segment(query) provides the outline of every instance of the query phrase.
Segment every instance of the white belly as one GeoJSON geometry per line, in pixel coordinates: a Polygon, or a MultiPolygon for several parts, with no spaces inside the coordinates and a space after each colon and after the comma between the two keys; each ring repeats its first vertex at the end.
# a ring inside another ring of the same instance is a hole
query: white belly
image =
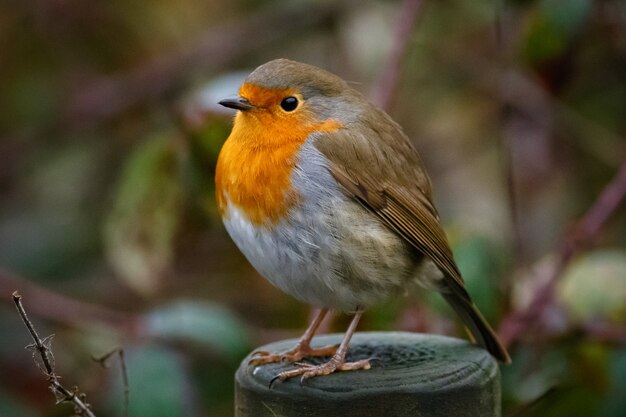
{"type": "MultiPolygon", "coordinates": [[[[249,221],[244,212],[229,202],[224,218],[224,223],[229,233],[239,248],[259,273],[280,289],[300,300],[313,305],[345,311],[367,308],[405,291],[413,280],[418,260],[411,254],[407,244],[399,237],[376,219],[374,215],[346,197],[331,177],[322,160],[313,155],[309,154],[293,173],[292,182],[300,192],[300,205],[292,208],[287,217],[277,224],[270,226],[255,226],[249,221]]],[[[318,152],[309,148],[304,148],[305,152],[318,152]]]]}

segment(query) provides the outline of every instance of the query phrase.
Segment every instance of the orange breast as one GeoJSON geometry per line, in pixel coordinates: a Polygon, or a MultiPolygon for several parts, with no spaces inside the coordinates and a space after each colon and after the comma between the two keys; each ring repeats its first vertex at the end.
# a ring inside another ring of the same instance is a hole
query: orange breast
{"type": "Polygon", "coordinates": [[[303,109],[297,114],[288,114],[262,109],[238,113],[235,119],[233,129],[222,149],[217,162],[216,178],[217,201],[221,214],[225,215],[228,201],[243,211],[252,223],[268,227],[277,223],[298,200],[298,192],[291,187],[291,173],[297,162],[297,154],[300,147],[313,132],[331,132],[342,126],[334,120],[316,121],[303,109]]]}

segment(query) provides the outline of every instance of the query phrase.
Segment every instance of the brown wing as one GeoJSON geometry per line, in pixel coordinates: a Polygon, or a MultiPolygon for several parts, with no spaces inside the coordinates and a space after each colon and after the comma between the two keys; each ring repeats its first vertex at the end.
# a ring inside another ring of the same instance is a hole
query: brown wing
{"type": "Polygon", "coordinates": [[[416,151],[397,124],[388,119],[382,125],[378,125],[374,128],[364,124],[321,136],[316,141],[316,146],[330,161],[330,170],[333,175],[349,194],[376,215],[388,226],[404,238],[420,252],[430,257],[445,275],[463,287],[463,281],[455,263],[444,232],[440,224],[437,212],[432,203],[430,181],[423,168],[422,164],[416,151]]]}
{"type": "Polygon", "coordinates": [[[499,360],[506,363],[511,362],[508,354],[471,300],[464,286],[463,280],[453,258],[445,233],[440,224],[438,214],[432,203],[430,182],[416,151],[399,126],[383,113],[379,113],[380,118],[375,125],[366,121],[332,133],[318,136],[314,145],[330,160],[329,169],[348,194],[377,216],[382,222],[401,236],[421,253],[429,257],[444,274],[439,288],[445,298],[464,321],[477,341],[499,360]]]}

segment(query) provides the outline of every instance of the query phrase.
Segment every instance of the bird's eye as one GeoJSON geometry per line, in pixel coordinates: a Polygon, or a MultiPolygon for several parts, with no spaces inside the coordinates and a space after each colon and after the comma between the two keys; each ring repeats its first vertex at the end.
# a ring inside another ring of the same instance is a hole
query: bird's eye
{"type": "Polygon", "coordinates": [[[296,109],[298,105],[298,100],[296,97],[290,96],[285,98],[281,101],[280,105],[282,109],[288,112],[290,112],[296,109]]]}

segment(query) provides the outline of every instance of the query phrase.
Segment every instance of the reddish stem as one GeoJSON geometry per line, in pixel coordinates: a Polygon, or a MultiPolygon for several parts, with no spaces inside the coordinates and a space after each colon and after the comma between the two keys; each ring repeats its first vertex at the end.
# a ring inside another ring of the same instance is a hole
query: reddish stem
{"type": "Polygon", "coordinates": [[[388,110],[397,87],[402,62],[414,28],[423,6],[424,0],[404,0],[401,5],[393,45],[388,59],[384,68],[373,87],[371,97],[374,103],[384,110],[388,110]]]}
{"type": "Polygon", "coordinates": [[[498,332],[502,342],[507,346],[517,340],[538,323],[546,310],[553,302],[556,285],[564,270],[575,255],[591,246],[594,240],[612,215],[616,212],[626,196],[626,161],[621,166],[614,178],[605,187],[600,195],[594,203],[565,238],[559,250],[558,258],[544,283],[537,291],[534,297],[527,307],[511,314],[504,319],[498,332]]]}

